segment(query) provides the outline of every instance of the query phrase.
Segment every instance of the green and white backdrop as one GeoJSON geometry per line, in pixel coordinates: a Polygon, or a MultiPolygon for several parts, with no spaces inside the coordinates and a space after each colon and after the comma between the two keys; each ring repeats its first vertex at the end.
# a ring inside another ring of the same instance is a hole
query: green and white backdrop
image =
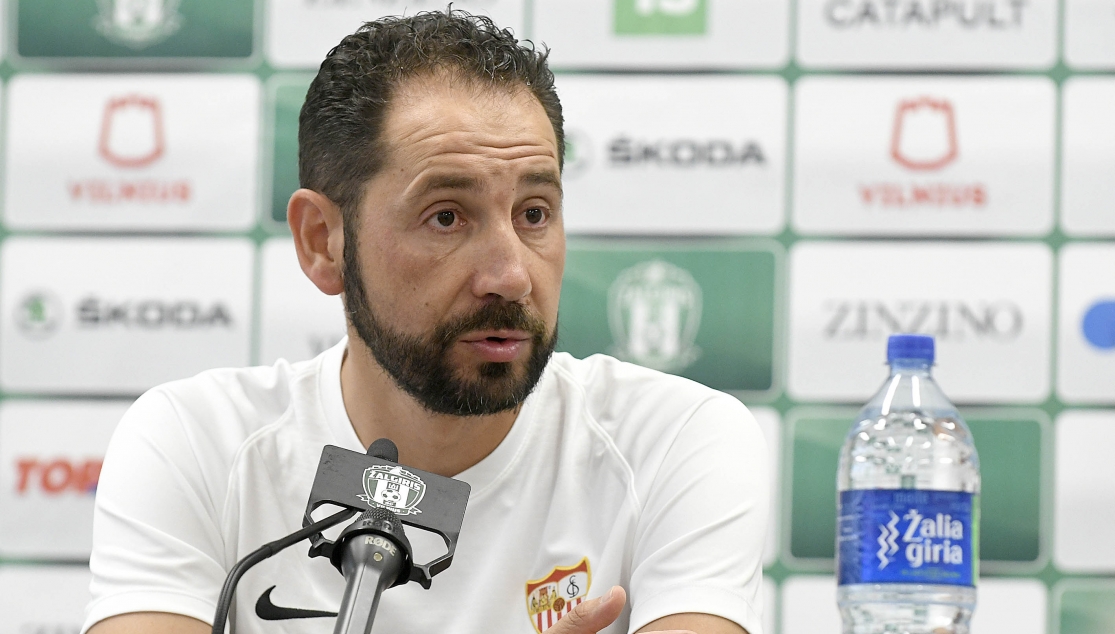
{"type": "MultiPolygon", "coordinates": [[[[1115,144],[1115,0],[459,0],[456,7],[489,14],[520,35],[551,46],[570,142],[565,184],[569,252],[561,309],[561,347],[579,356],[602,352],[697,380],[737,395],[756,412],[771,449],[775,502],[766,557],[767,631],[794,634],[838,632],[832,565],[837,451],[856,408],[882,382],[884,338],[893,331],[925,331],[939,338],[938,379],[971,424],[983,464],[982,573],[975,632],[1097,634],[1115,632],[1115,144]]],[[[328,48],[366,19],[445,6],[442,0],[7,0],[2,15],[2,202],[0,206],[0,633],[76,632],[88,590],[89,522],[101,457],[112,428],[132,398],[155,384],[215,367],[307,358],[338,341],[344,328],[338,299],[321,296],[300,274],[283,220],[287,197],[296,187],[296,119],[308,81],[328,48]]]]}

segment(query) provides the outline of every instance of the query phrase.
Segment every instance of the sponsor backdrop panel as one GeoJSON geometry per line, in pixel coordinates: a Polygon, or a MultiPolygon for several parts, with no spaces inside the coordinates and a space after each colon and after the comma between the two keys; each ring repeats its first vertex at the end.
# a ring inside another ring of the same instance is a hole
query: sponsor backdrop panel
{"type": "Polygon", "coordinates": [[[1095,244],[1077,243],[1064,246],[1060,252],[1058,322],[1058,370],[1057,385],[1058,395],[1066,402],[1115,404],[1115,273],[1115,244],[1095,244]]]}
{"type": "Polygon", "coordinates": [[[1074,68],[1094,70],[1103,69],[1115,69],[1115,3],[1111,0],[1064,0],[1064,54],[1065,62],[1074,68]]]}
{"type": "MultiPolygon", "coordinates": [[[[443,0],[326,0],[267,0],[267,16],[266,55],[269,62],[277,68],[317,68],[328,52],[346,35],[354,32],[365,22],[392,15],[412,15],[421,11],[444,10],[448,4],[443,0]]],[[[511,29],[522,38],[524,31],[524,3],[528,0],[460,0],[453,3],[454,8],[488,16],[494,19],[500,27],[511,29]]]]}
{"type": "MultiPolygon", "coordinates": [[[[1065,233],[1076,236],[1115,236],[1115,180],[1109,176],[1115,172],[1115,120],[1110,115],[1115,109],[1115,77],[1076,77],[1065,83],[1062,94],[1063,112],[1062,150],[1061,223],[1065,233]]],[[[1111,3],[1112,21],[1115,22],[1115,3],[1111,3]]]]}
{"type": "Polygon", "coordinates": [[[8,238],[0,250],[0,387],[9,392],[49,394],[137,394],[159,383],[188,376],[215,367],[247,365],[249,358],[254,247],[242,239],[36,238],[8,238]]]}
{"type": "Polygon", "coordinates": [[[936,243],[798,242],[790,252],[790,325],[788,361],[788,390],[795,399],[865,402],[885,375],[885,345],[888,335],[897,332],[919,332],[935,336],[938,344],[935,375],[947,395],[957,402],[1036,403],[1046,399],[1050,390],[1052,259],[1050,249],[1043,243],[936,243]]]}
{"type": "Polygon", "coordinates": [[[566,229],[573,233],[648,234],[718,234],[777,233],[783,223],[787,86],[781,78],[695,75],[633,76],[561,75],[556,82],[562,102],[570,154],[566,159],[564,208],[566,229]]]}
{"type": "Polygon", "coordinates": [[[533,0],[533,39],[553,48],[552,65],[559,69],[618,69],[641,68],[674,69],[718,69],[778,67],[788,59],[789,19],[790,2],[786,0],[533,0]]]}
{"type": "Polygon", "coordinates": [[[280,225],[285,225],[287,205],[292,193],[298,189],[300,184],[298,170],[298,119],[312,76],[308,74],[275,75],[268,86],[270,123],[270,195],[269,206],[264,212],[264,216],[280,225]]]}
{"type": "Polygon", "coordinates": [[[559,348],[581,358],[599,352],[689,378],[723,391],[765,392],[773,388],[779,247],[774,242],[715,241],[630,241],[626,242],[580,239],[569,243],[561,300],[559,348]]]}
{"type": "MultiPolygon", "coordinates": [[[[962,408],[961,413],[971,428],[980,455],[982,476],[980,546],[982,571],[995,573],[1037,570],[1044,565],[1042,510],[1044,506],[1043,479],[1045,473],[1049,422],[1041,410],[987,410],[962,408]]],[[[833,558],[836,510],[835,489],[840,448],[855,417],[854,409],[802,410],[791,411],[788,420],[787,451],[784,470],[784,519],[788,536],[782,548],[791,560],[803,560],[801,564],[831,568],[833,558]]]]}
{"type": "Polygon", "coordinates": [[[210,58],[243,59],[252,56],[255,33],[255,3],[264,0],[54,0],[7,0],[13,5],[13,13],[17,21],[15,50],[22,58],[52,60],[63,58],[78,58],[86,61],[85,65],[140,58],[151,60],[181,58],[210,58]]]}
{"type": "Polygon", "coordinates": [[[1115,573],[1115,544],[1111,538],[1110,526],[1115,525],[1115,462],[1111,461],[1110,448],[1115,442],[1115,413],[1109,411],[1092,411],[1070,410],[1058,416],[1056,430],[1056,458],[1054,530],[1054,563],[1064,571],[1107,574],[1115,573]]]}
{"type": "Polygon", "coordinates": [[[948,2],[928,0],[798,0],[797,60],[804,66],[818,68],[920,69],[959,70],[1046,68],[1056,61],[1058,4],[1057,0],[960,0],[948,2]]]}
{"type": "Polygon", "coordinates": [[[273,238],[261,247],[260,318],[259,330],[260,336],[258,363],[268,365],[282,358],[292,362],[311,358],[338,343],[346,335],[346,323],[343,305],[338,296],[328,296],[321,292],[303,273],[297,261],[293,241],[286,238],[273,238]]]}
{"type": "Polygon", "coordinates": [[[131,401],[65,401],[5,400],[0,405],[0,555],[11,558],[80,560],[88,558],[92,542],[93,502],[105,451],[116,424],[131,401]]]}
{"type": "Polygon", "coordinates": [[[10,228],[72,230],[230,230],[250,228],[256,215],[259,134],[260,82],[254,75],[142,75],[20,74],[11,81],[7,122],[5,221],[10,228]]]}
{"type": "Polygon", "coordinates": [[[925,236],[1044,235],[1053,225],[1053,175],[1056,94],[1054,84],[1045,78],[987,77],[948,78],[817,77],[801,79],[796,86],[794,207],[793,226],[808,234],[925,236]]]}
{"type": "Polygon", "coordinates": [[[0,621],[0,634],[75,634],[79,632],[84,619],[84,608],[91,597],[89,586],[91,579],[88,567],[83,565],[49,565],[45,566],[8,565],[0,567],[0,613],[5,616],[0,621]]]}
{"type": "Polygon", "coordinates": [[[1112,608],[1115,603],[1115,581],[1090,579],[1086,580],[1071,579],[1059,583],[1055,589],[1055,602],[1058,609],[1055,632],[1059,634],[1105,634],[1115,631],[1115,612],[1112,608]]]}

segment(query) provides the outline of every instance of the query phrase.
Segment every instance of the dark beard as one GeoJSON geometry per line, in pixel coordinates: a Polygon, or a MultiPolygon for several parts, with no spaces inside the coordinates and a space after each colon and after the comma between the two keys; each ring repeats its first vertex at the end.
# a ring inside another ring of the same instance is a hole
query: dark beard
{"type": "Polygon", "coordinates": [[[392,378],[396,384],[432,413],[465,416],[489,415],[514,409],[524,401],[538,383],[556,344],[556,328],[548,337],[544,322],[519,304],[500,301],[489,302],[473,312],[439,324],[427,338],[399,332],[387,326],[375,316],[367,297],[356,253],[355,232],[346,231],[344,253],[344,303],[348,319],[377,362],[392,378]],[[457,376],[448,361],[449,350],[461,336],[474,330],[514,329],[531,333],[531,351],[521,376],[517,376],[513,363],[485,362],[478,367],[479,379],[467,380],[457,376]]]}

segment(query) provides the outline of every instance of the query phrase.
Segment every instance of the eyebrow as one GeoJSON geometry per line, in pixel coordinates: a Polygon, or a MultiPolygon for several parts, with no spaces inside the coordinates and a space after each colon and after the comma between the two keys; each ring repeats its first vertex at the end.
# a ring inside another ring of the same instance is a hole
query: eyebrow
{"type": "MultiPolygon", "coordinates": [[[[416,193],[415,197],[421,197],[436,191],[448,190],[481,191],[484,187],[483,183],[475,177],[464,175],[452,175],[447,174],[431,176],[416,193]]],[[[562,186],[560,177],[554,171],[544,170],[523,174],[519,180],[520,184],[550,186],[562,194],[562,186]]]]}

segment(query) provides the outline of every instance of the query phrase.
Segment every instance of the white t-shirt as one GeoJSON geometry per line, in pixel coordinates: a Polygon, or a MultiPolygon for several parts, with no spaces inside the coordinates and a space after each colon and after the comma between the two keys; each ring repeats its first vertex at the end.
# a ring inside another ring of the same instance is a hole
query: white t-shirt
{"type": "MultiPolygon", "coordinates": [[[[546,629],[560,613],[619,584],[628,590],[628,607],[607,633],[633,632],[661,616],[686,612],[710,613],[737,622],[752,634],[761,634],[761,563],[768,509],[767,456],[760,428],[740,401],[699,384],[599,355],[583,360],[556,353],[505,439],[488,457],[455,477],[473,487],[453,564],[426,590],[413,583],[384,591],[373,630],[401,634],[528,634],[546,629]]],[[[265,367],[215,370],[155,388],[138,399],[119,424],[107,452],[97,494],[91,562],[93,595],[84,630],[108,616],[137,611],[181,613],[211,623],[226,572],[248,552],[298,529],[324,444],[364,451],[345,412],[340,389],[340,368],[346,341],[311,361],[265,367]]],[[[281,608],[337,612],[345,580],[325,558],[309,558],[303,542],[255,566],[241,579],[230,619],[235,634],[332,633],[333,617],[262,620],[255,609],[262,595],[281,608]]],[[[407,528],[420,563],[438,556],[416,532],[407,528]]]]}

